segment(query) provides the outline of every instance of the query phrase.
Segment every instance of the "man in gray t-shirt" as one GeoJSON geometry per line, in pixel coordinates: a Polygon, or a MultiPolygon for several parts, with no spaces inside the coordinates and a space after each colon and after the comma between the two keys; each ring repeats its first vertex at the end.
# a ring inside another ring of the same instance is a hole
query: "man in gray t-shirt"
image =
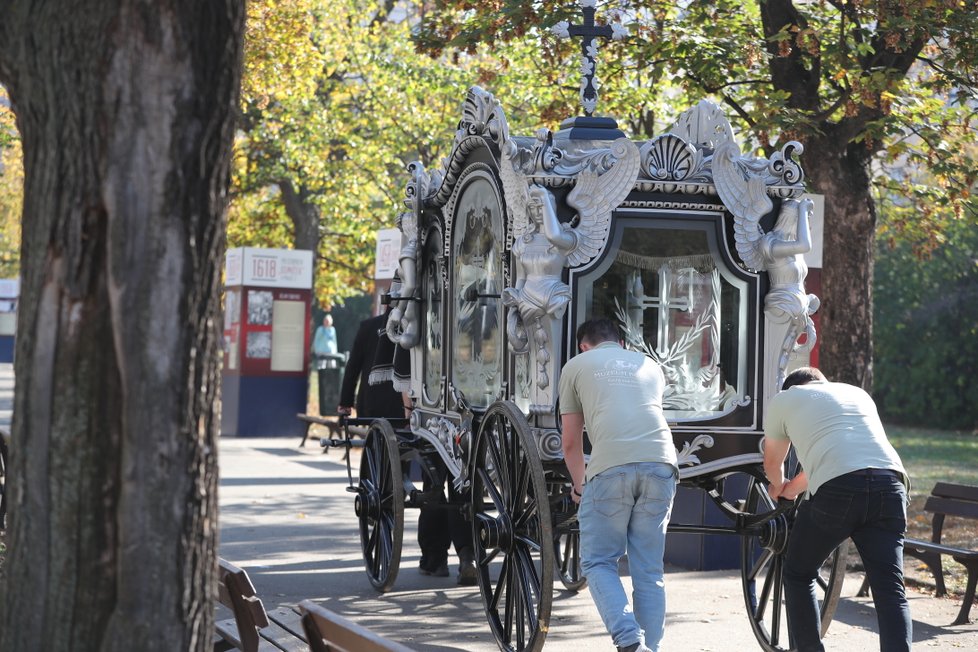
{"type": "Polygon", "coordinates": [[[661,369],[647,355],[623,349],[617,325],[606,319],[596,319],[583,323],[576,334],[581,352],[566,364],[561,373],[559,392],[564,459],[573,482],[572,497],[580,505],[579,514],[582,569],[601,617],[619,650],[628,652],[658,650],[664,630],[665,604],[663,557],[666,531],[678,477],[676,449],[661,408],[665,382],[661,369]],[[634,614],[628,607],[628,600],[618,574],[618,561],[627,551],[633,584],[634,614]],[[583,429],[586,424],[592,447],[590,462],[586,466],[583,451],[583,429]]]}
{"type": "Polygon", "coordinates": [[[848,537],[853,540],[863,561],[872,590],[879,626],[881,650],[897,652],[911,649],[912,624],[903,581],[903,547],[906,528],[907,475],[897,453],[888,442],[873,399],[862,389],[848,384],[828,382],[818,368],[804,367],[789,374],[780,393],[770,401],[765,419],[764,465],[772,498],[794,498],[808,489],[812,495],[799,509],[789,537],[784,566],[784,589],[788,623],[795,649],[800,652],[821,651],[819,612],[815,591],[818,569],[831,552],[848,537]],[[784,482],[783,463],[793,445],[804,470],[788,482],[784,482]]]}

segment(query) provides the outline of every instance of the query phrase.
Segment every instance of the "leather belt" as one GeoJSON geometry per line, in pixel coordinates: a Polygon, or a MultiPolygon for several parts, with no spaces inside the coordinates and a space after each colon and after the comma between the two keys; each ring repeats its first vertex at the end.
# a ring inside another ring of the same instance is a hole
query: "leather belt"
{"type": "Polygon", "coordinates": [[[850,472],[848,475],[866,476],[897,477],[901,474],[897,470],[888,469],[868,468],[850,472]]]}

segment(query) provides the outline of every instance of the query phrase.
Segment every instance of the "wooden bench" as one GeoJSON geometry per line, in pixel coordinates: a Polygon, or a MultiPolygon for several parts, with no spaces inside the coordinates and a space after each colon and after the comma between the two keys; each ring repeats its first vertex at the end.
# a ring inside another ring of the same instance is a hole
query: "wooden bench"
{"type": "Polygon", "coordinates": [[[278,609],[270,614],[266,612],[247,573],[223,559],[219,559],[218,601],[232,611],[234,617],[215,623],[216,638],[213,648],[214,652],[223,652],[234,649],[250,652],[282,651],[291,652],[308,652],[310,648],[306,643],[299,615],[287,609],[278,609]]]}
{"type": "Polygon", "coordinates": [[[316,604],[310,600],[304,600],[299,605],[299,609],[302,614],[302,624],[312,652],[411,652],[411,649],[401,644],[385,639],[323,607],[316,604]]]}
{"type": "MultiPolygon", "coordinates": [[[[297,418],[306,424],[304,435],[300,443],[300,447],[304,447],[309,436],[310,430],[313,425],[321,425],[326,427],[329,431],[330,438],[339,438],[342,434],[342,426],[336,418],[329,418],[301,413],[297,413],[297,418]]],[[[324,452],[329,451],[324,446],[324,452]]]]}
{"type": "MultiPolygon", "coordinates": [[[[947,595],[941,559],[942,556],[949,556],[967,569],[968,574],[965,594],[961,608],[952,625],[968,624],[969,614],[974,599],[978,582],[978,550],[971,550],[942,544],[943,527],[947,517],[974,519],[978,520],[978,487],[942,482],[938,482],[925,503],[924,510],[932,514],[932,536],[930,541],[907,538],[904,545],[904,554],[919,559],[925,563],[934,576],[937,596],[947,595]]],[[[865,579],[858,595],[868,595],[868,579],[865,579]]]]}

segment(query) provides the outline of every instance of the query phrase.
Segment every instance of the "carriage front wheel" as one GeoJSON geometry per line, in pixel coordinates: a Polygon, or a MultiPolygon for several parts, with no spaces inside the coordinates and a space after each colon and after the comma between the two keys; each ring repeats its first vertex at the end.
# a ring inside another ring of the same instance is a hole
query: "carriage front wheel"
{"type": "Polygon", "coordinates": [[[552,602],[554,558],[552,527],[547,488],[540,459],[526,419],[520,410],[511,402],[499,401],[490,406],[483,418],[478,433],[472,465],[472,492],[473,537],[479,584],[489,625],[500,648],[506,652],[538,651],[543,647],[548,629],[552,602]]]}
{"type": "MultiPolygon", "coordinates": [[[[768,652],[781,652],[790,648],[786,615],[784,609],[783,579],[784,559],[789,528],[789,516],[782,514],[767,523],[760,534],[743,536],[741,565],[743,590],[751,627],[762,649],[768,652]]],[[[824,636],[831,622],[837,607],[845,574],[848,540],[837,548],[824,562],[817,579],[817,588],[820,610],[821,635],[824,636]]],[[[745,511],[756,514],[772,511],[775,507],[764,482],[752,477],[749,481],[745,511]]]]}
{"type": "Polygon", "coordinates": [[[361,547],[368,579],[378,591],[385,592],[392,588],[398,574],[402,545],[404,509],[404,491],[398,442],[392,427],[386,419],[378,419],[372,423],[367,434],[360,462],[359,479],[355,501],[355,511],[359,521],[361,547]]]}

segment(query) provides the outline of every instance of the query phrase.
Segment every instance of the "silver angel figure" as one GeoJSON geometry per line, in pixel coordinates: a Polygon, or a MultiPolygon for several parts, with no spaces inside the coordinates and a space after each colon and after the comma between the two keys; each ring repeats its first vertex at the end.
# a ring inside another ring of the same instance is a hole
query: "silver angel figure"
{"type": "Polygon", "coordinates": [[[503,304],[508,307],[507,327],[512,349],[516,354],[528,351],[528,339],[531,334],[537,347],[537,384],[541,389],[548,386],[547,362],[549,362],[549,320],[561,319],[571,298],[570,287],[561,280],[561,274],[569,253],[577,245],[577,237],[571,229],[562,226],[557,219],[554,196],[543,187],[534,184],[529,191],[531,205],[527,207],[529,226],[515,241],[512,248],[517,269],[515,287],[504,289],[503,304]]]}
{"type": "MultiPolygon", "coordinates": [[[[805,293],[805,280],[808,270],[804,257],[812,248],[810,217],[813,211],[813,201],[807,200],[786,199],[782,204],[781,211],[773,229],[762,237],[758,242],[759,253],[764,259],[770,282],[770,288],[765,299],[765,313],[776,323],[789,323],[779,361],[779,369],[786,369],[789,355],[811,350],[816,340],[816,332],[811,316],[819,309],[820,301],[816,295],[805,293]],[[798,344],[802,333],[806,336],[804,344],[798,344]]],[[[776,382],[779,388],[783,380],[781,372],[776,382]]]]}
{"type": "MultiPolygon", "coordinates": [[[[739,255],[749,269],[768,271],[771,287],[765,299],[765,314],[770,321],[784,329],[773,387],[780,387],[785,376],[789,356],[793,353],[810,350],[817,337],[811,316],[819,307],[818,297],[806,293],[804,283],[808,269],[803,257],[812,247],[810,221],[813,204],[810,200],[787,199],[782,202],[781,211],[773,229],[765,234],[760,227],[760,219],[771,210],[773,205],[767,194],[766,180],[754,171],[758,166],[740,156],[739,146],[730,141],[718,145],[713,162],[714,182],[721,199],[734,216],[735,243],[739,255]],[[802,335],[806,336],[805,344],[798,344],[802,335]]],[[[791,147],[801,153],[801,146],[791,142],[791,147]]]]}
{"type": "Polygon", "coordinates": [[[513,353],[529,352],[529,339],[533,339],[536,364],[536,386],[542,390],[550,386],[552,373],[551,343],[571,297],[570,288],[561,279],[563,267],[584,264],[601,252],[609,234],[612,212],[632,189],[639,170],[640,156],[635,144],[623,137],[612,143],[609,148],[595,152],[594,161],[612,161],[609,167],[586,166],[577,176],[575,185],[567,197],[567,204],[578,212],[577,226],[559,222],[555,198],[547,188],[535,184],[527,188],[525,177],[515,164],[517,146],[511,141],[504,144],[502,174],[508,207],[514,224],[513,256],[516,264],[516,284],[503,292],[503,300],[508,309],[507,328],[513,353]]]}
{"type": "Polygon", "coordinates": [[[401,284],[397,295],[392,297],[391,309],[387,319],[386,330],[390,340],[406,349],[416,346],[420,340],[418,304],[415,296],[418,284],[417,264],[419,251],[418,233],[416,221],[412,212],[400,213],[397,219],[397,224],[401,231],[403,244],[399,257],[399,273],[401,284]]]}

